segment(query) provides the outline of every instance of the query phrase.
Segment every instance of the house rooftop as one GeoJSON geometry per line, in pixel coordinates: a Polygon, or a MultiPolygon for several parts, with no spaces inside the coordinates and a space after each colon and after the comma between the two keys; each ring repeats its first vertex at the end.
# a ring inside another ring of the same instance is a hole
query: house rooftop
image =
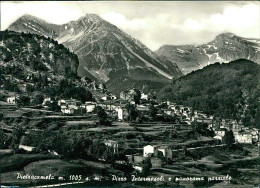
{"type": "Polygon", "coordinates": [[[227,131],[227,129],[223,128],[218,128],[220,129],[215,129],[215,131],[227,131]]]}
{"type": "Polygon", "coordinates": [[[159,146],[159,149],[165,149],[170,147],[167,145],[162,145],[164,146],[159,146]]]}
{"type": "Polygon", "coordinates": [[[105,140],[102,142],[107,143],[117,143],[117,141],[109,140],[105,140]]]}
{"type": "Polygon", "coordinates": [[[241,135],[251,135],[251,133],[246,131],[243,131],[238,133],[241,135]]]}
{"type": "Polygon", "coordinates": [[[166,109],[164,108],[161,110],[166,111],[176,111],[173,109],[166,109]]]}
{"type": "Polygon", "coordinates": [[[149,106],[145,106],[141,107],[140,106],[138,107],[137,105],[136,109],[139,111],[149,111],[149,106]]]}

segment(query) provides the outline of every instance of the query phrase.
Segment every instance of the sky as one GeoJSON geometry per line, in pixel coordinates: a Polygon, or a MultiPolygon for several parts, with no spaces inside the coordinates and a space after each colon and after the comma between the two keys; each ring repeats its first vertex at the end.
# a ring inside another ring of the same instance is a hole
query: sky
{"type": "Polygon", "coordinates": [[[118,27],[135,38],[139,40],[152,50],[156,50],[161,46],[166,44],[171,45],[200,44],[211,41],[219,34],[225,32],[231,32],[243,37],[252,38],[260,38],[260,3],[256,1],[164,1],[73,1],[64,2],[60,1],[25,1],[14,2],[1,2],[1,30],[5,30],[13,22],[21,16],[25,14],[29,14],[43,19],[49,22],[57,24],[63,24],[81,17],[88,13],[93,13],[99,15],[104,19],[118,27]]]}

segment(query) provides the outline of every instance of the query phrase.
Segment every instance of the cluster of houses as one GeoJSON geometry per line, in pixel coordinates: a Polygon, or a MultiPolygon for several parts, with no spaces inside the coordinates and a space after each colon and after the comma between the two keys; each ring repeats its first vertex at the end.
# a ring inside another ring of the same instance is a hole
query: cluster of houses
{"type": "MultiPolygon", "coordinates": [[[[236,143],[251,144],[259,142],[259,133],[258,129],[245,127],[242,123],[235,120],[218,118],[211,115],[205,115],[202,111],[198,111],[186,106],[164,101],[155,103],[153,99],[153,104],[158,110],[157,115],[164,115],[178,117],[182,123],[185,122],[185,126],[192,127],[192,122],[203,122],[209,124],[208,129],[213,130],[215,134],[214,138],[222,141],[227,131],[232,130],[236,143]]],[[[75,99],[61,99],[57,101],[63,114],[77,115],[92,114],[97,106],[101,106],[109,115],[117,117],[118,121],[126,121],[129,114],[125,104],[131,104],[135,106],[136,110],[144,115],[148,115],[150,111],[150,107],[152,103],[151,97],[147,94],[139,92],[139,97],[142,102],[139,104],[135,104],[135,98],[138,92],[137,90],[133,89],[128,91],[122,91],[118,97],[108,92],[106,92],[95,101],[88,101],[84,103],[75,99]]],[[[143,155],[127,155],[128,159],[135,169],[140,172],[143,172],[142,161],[149,156],[154,156],[151,158],[153,167],[160,166],[162,165],[161,156],[172,160],[174,150],[168,145],[163,144],[161,145],[147,145],[143,147],[143,155]]],[[[103,143],[108,147],[112,147],[114,154],[118,153],[119,143],[114,140],[103,140],[103,143]]],[[[46,97],[43,101],[42,106],[47,107],[54,102],[50,97],[46,97]]],[[[14,105],[17,101],[17,96],[7,97],[7,102],[14,105]]],[[[18,147],[27,151],[31,151],[36,148],[21,145],[18,147]]],[[[102,85],[97,86],[91,82],[91,83],[95,90],[106,90],[102,85]]],[[[54,155],[58,155],[55,151],[49,151],[54,153],[54,155]]]]}
{"type": "MultiPolygon", "coordinates": [[[[77,115],[81,115],[88,114],[93,112],[96,106],[99,106],[103,108],[108,113],[111,115],[116,116],[119,121],[122,121],[126,119],[128,115],[128,112],[126,108],[125,109],[126,104],[135,104],[134,99],[134,95],[135,91],[134,90],[130,90],[123,95],[121,91],[120,97],[118,100],[117,96],[112,94],[108,92],[106,92],[100,96],[98,97],[100,98],[95,101],[88,101],[83,104],[81,101],[72,98],[70,99],[62,99],[58,100],[58,107],[59,105],[63,114],[77,115]]],[[[144,112],[148,112],[149,110],[149,104],[145,105],[137,105],[137,110],[144,112]]],[[[54,102],[49,98],[51,97],[46,97],[43,102],[41,106],[47,107],[50,103],[54,102]]],[[[141,93],[141,99],[144,100],[148,100],[149,98],[147,94],[141,93]]],[[[102,89],[102,85],[97,86],[91,82],[96,91],[102,89]]]]}
{"type": "Polygon", "coordinates": [[[65,100],[66,99],[62,99],[58,101],[58,106],[62,107],[61,108],[61,112],[65,114],[78,115],[88,114],[93,112],[97,105],[97,103],[92,101],[88,101],[83,104],[81,101],[75,99],[71,99],[65,100]]]}
{"type": "Polygon", "coordinates": [[[156,157],[163,156],[167,158],[172,158],[172,150],[169,146],[165,145],[148,145],[143,147],[143,156],[146,157],[150,156],[152,154],[156,157]]]}
{"type": "Polygon", "coordinates": [[[227,131],[231,130],[233,133],[235,138],[235,142],[240,143],[246,144],[250,144],[257,143],[259,140],[259,133],[258,129],[254,128],[245,127],[242,123],[232,119],[222,119],[215,117],[212,115],[207,115],[205,114],[201,111],[194,110],[192,114],[191,108],[180,105],[172,104],[168,102],[167,101],[168,108],[163,110],[166,114],[171,115],[175,114],[182,118],[182,122],[186,122],[187,124],[191,124],[191,122],[203,122],[208,124],[209,126],[208,128],[213,130],[216,136],[214,138],[218,139],[222,141],[224,136],[227,131]]]}
{"type": "Polygon", "coordinates": [[[225,137],[226,132],[231,130],[233,132],[235,140],[237,143],[241,143],[248,144],[257,143],[259,140],[259,133],[258,129],[254,128],[250,129],[250,128],[244,126],[241,122],[237,122],[236,120],[227,119],[224,119],[220,120],[216,120],[215,123],[210,125],[214,131],[216,136],[214,138],[221,140],[223,140],[224,135],[225,137]]]}
{"type": "MultiPolygon", "coordinates": [[[[151,104],[151,96],[147,94],[143,93],[136,89],[132,89],[120,92],[119,98],[109,92],[105,92],[95,101],[88,101],[84,103],[78,100],[74,99],[62,99],[58,100],[58,106],[60,106],[62,114],[79,115],[89,114],[93,113],[96,106],[100,106],[111,116],[115,117],[119,121],[125,121],[130,114],[126,108],[126,104],[133,104],[138,112],[144,115],[144,116],[149,114],[149,108],[151,104]],[[135,97],[139,94],[139,98],[142,102],[139,104],[135,104],[135,97]]],[[[255,143],[259,141],[259,134],[258,130],[254,128],[250,130],[248,127],[244,127],[242,123],[235,120],[229,119],[222,119],[215,117],[212,115],[205,115],[202,111],[192,110],[192,108],[186,106],[180,105],[170,102],[164,102],[164,101],[160,103],[158,102],[153,105],[158,109],[157,115],[177,116],[181,122],[185,122],[187,125],[191,125],[192,122],[203,122],[208,124],[210,129],[212,129],[215,133],[215,138],[222,141],[225,134],[228,130],[232,130],[234,134],[235,140],[236,142],[250,144],[255,143]]],[[[46,97],[43,101],[42,106],[47,107],[51,103],[53,103],[53,101],[50,97],[46,97]]],[[[12,96],[7,98],[7,102],[11,104],[15,104],[19,96],[12,96]]],[[[91,83],[96,90],[101,90],[106,91],[105,86],[101,85],[97,86],[92,81],[91,83]]]]}

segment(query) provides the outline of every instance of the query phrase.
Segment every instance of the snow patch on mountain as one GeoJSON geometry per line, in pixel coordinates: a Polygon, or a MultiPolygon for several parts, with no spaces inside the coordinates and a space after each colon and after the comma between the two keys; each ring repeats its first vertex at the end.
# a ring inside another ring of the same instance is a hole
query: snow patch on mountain
{"type": "Polygon", "coordinates": [[[245,39],[246,41],[255,43],[259,43],[260,45],[260,40],[258,39],[245,39]]]}
{"type": "Polygon", "coordinates": [[[79,32],[79,33],[75,35],[71,34],[68,34],[59,38],[57,38],[58,42],[61,43],[72,41],[77,39],[83,36],[84,32],[85,31],[83,31],[79,32]]]}
{"type": "Polygon", "coordinates": [[[260,51],[260,46],[253,46],[253,47],[256,51],[260,51]]]}
{"type": "Polygon", "coordinates": [[[185,51],[178,48],[177,47],[177,51],[181,53],[185,53],[185,51]]]}

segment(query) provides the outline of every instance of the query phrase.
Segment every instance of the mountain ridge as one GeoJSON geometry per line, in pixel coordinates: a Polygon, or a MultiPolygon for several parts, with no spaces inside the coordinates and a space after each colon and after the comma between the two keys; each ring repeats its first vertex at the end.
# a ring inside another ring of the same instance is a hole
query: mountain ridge
{"type": "Polygon", "coordinates": [[[26,17],[22,18],[10,25],[9,29],[17,31],[40,33],[46,36],[50,36],[51,29],[54,32],[53,38],[67,47],[76,54],[78,55],[79,60],[78,75],[82,77],[94,77],[101,82],[105,83],[111,79],[123,74],[123,73],[128,72],[123,76],[128,76],[130,80],[135,80],[135,82],[149,80],[155,80],[164,83],[168,83],[173,78],[177,78],[182,75],[182,74],[177,65],[162,57],[153,52],[139,41],[113,25],[94,14],[87,14],[77,20],[60,25],[55,25],[45,22],[41,23],[45,26],[41,26],[30,19],[26,23],[26,17]],[[136,77],[133,70],[137,70],[141,74],[136,77]]]}
{"type": "Polygon", "coordinates": [[[60,44],[41,35],[26,33],[20,33],[12,31],[1,31],[0,34],[0,86],[8,90],[12,90],[16,87],[16,91],[26,91],[28,87],[37,89],[57,84],[61,80],[65,78],[68,79],[73,79],[77,78],[77,70],[79,63],[77,56],[71,52],[61,44],[60,44]]]}
{"type": "Polygon", "coordinates": [[[242,58],[251,60],[255,62],[260,63],[260,39],[256,39],[241,37],[232,33],[223,33],[216,36],[214,40],[205,44],[199,45],[164,45],[155,52],[160,56],[164,56],[172,62],[176,63],[183,73],[186,74],[190,72],[201,68],[209,64],[212,64],[216,62],[224,62],[224,63],[238,59],[242,58]]]}

